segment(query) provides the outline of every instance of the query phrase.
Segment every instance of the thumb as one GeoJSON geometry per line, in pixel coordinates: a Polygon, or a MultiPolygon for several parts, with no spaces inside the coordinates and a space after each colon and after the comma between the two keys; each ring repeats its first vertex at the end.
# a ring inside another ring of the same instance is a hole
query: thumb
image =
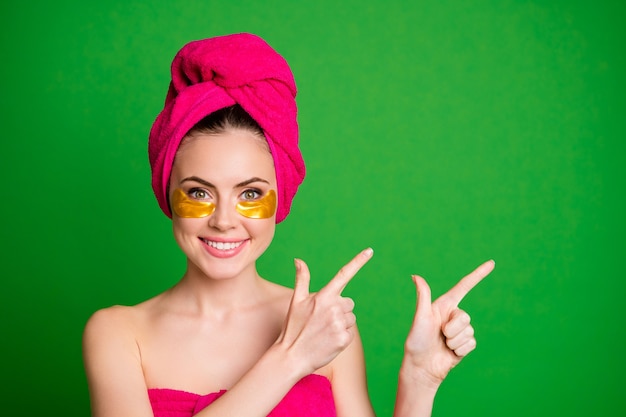
{"type": "Polygon", "coordinates": [[[417,297],[417,301],[416,316],[422,316],[431,312],[431,291],[429,286],[426,281],[422,277],[415,275],[412,276],[414,282],[416,286],[417,297]]]}
{"type": "Polygon", "coordinates": [[[307,298],[309,294],[310,274],[308,267],[305,262],[299,259],[294,259],[294,263],[296,268],[296,274],[294,290],[292,301],[300,301],[307,298]]]}

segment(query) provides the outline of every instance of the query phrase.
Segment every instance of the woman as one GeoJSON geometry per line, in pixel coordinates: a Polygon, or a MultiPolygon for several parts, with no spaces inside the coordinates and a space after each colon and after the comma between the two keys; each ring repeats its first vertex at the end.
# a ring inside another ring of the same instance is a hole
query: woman
{"type": "MultiPolygon", "coordinates": [[[[87,324],[84,335],[84,357],[94,416],[200,416],[316,416],[374,416],[367,392],[363,352],[353,312],[354,302],[340,294],[345,286],[374,253],[367,248],[352,260],[318,293],[309,293],[309,269],[302,260],[295,260],[296,277],[294,290],[270,282],[257,274],[256,261],[272,241],[275,225],[286,217],[297,189],[304,177],[304,167],[298,146],[294,81],[286,61],[261,39],[246,33],[192,42],[181,49],[172,63],[172,80],[164,108],[150,131],[149,151],[155,195],[163,212],[171,218],[175,239],[187,257],[187,270],[176,286],[153,298],[133,307],[116,306],[95,312],[87,324]]],[[[430,416],[436,390],[449,371],[476,346],[468,315],[456,307],[465,294],[494,268],[490,260],[458,283],[452,290],[431,304],[429,285],[420,277],[414,276],[418,297],[416,316],[405,346],[405,356],[400,370],[395,416],[430,416]]]]}

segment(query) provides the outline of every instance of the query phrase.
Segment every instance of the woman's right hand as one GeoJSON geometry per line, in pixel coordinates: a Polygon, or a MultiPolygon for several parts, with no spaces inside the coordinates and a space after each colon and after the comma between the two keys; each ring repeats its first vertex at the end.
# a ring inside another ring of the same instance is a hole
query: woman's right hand
{"type": "Polygon", "coordinates": [[[331,281],[317,293],[309,293],[310,273],[304,261],[295,259],[296,278],[294,291],[289,308],[284,328],[276,343],[283,346],[290,353],[289,357],[296,359],[298,363],[304,367],[303,371],[305,375],[311,373],[329,363],[352,342],[354,335],[354,327],[356,323],[356,318],[353,312],[354,304],[353,300],[341,295],[342,291],[359,270],[370,260],[374,252],[369,248],[360,253],[341,269],[331,281]]]}

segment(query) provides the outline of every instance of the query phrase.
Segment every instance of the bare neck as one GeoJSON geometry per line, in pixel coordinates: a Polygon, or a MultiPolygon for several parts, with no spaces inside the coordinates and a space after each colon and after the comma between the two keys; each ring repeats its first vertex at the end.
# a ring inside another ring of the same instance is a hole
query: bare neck
{"type": "Polygon", "coordinates": [[[274,285],[259,276],[254,265],[233,277],[216,279],[206,275],[192,263],[188,262],[187,270],[180,281],[173,288],[168,291],[168,298],[188,314],[209,315],[221,315],[236,311],[253,307],[268,300],[271,296],[271,289],[274,285]]]}

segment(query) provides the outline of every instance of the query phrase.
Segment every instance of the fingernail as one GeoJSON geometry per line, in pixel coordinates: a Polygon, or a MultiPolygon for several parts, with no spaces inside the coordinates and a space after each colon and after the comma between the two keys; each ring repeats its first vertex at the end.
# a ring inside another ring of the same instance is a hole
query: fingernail
{"type": "Polygon", "coordinates": [[[300,271],[300,264],[299,259],[295,258],[294,259],[294,263],[296,270],[296,271],[300,271]]]}
{"type": "Polygon", "coordinates": [[[373,250],[372,248],[369,248],[365,249],[363,253],[368,257],[371,257],[373,254],[373,250]]]}

